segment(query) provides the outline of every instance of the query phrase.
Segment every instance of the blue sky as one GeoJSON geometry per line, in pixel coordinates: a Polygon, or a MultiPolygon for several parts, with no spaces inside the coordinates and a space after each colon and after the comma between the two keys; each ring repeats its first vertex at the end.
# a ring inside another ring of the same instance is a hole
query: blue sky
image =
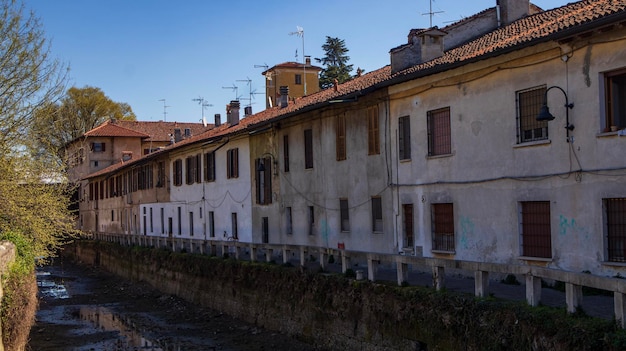
{"type": "MultiPolygon", "coordinates": [[[[164,119],[164,102],[158,100],[165,99],[167,121],[200,122],[203,111],[199,103],[193,99],[203,98],[210,106],[204,108],[204,115],[210,124],[215,113],[225,114],[225,105],[236,97],[234,86],[243,106],[248,104],[250,90],[257,93],[252,95],[253,113],[265,109],[263,68],[254,66],[273,65],[289,61],[302,61],[303,39],[292,34],[300,25],[304,30],[304,53],[314,58],[323,56],[322,46],[326,36],[344,38],[351,64],[368,72],[389,64],[389,49],[405,43],[410,28],[425,28],[429,26],[429,0],[323,0],[261,1],[239,0],[223,1],[207,0],[169,1],[161,0],[24,0],[27,9],[32,9],[41,20],[46,35],[51,41],[53,56],[70,66],[70,85],[81,87],[89,85],[102,89],[113,101],[129,103],[139,120],[155,121],[164,119]]],[[[432,12],[438,12],[433,18],[433,25],[444,26],[495,5],[496,0],[432,0],[432,12]]],[[[534,0],[534,4],[548,10],[565,5],[568,0],[534,0]]]]}

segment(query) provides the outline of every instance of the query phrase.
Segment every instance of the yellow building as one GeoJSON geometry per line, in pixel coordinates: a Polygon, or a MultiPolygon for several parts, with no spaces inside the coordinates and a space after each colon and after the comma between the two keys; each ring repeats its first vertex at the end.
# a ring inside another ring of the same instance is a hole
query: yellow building
{"type": "Polygon", "coordinates": [[[288,93],[290,97],[295,98],[312,94],[319,91],[319,73],[323,68],[311,65],[310,57],[306,56],[304,64],[295,62],[287,62],[276,65],[261,73],[266,77],[266,108],[270,108],[277,105],[278,100],[280,96],[280,88],[285,86],[289,88],[288,93]]]}

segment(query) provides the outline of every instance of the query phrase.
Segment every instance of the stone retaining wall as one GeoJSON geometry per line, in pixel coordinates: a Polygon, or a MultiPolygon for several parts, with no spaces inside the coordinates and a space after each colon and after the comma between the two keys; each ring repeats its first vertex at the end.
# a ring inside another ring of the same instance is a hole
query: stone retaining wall
{"type": "MultiPolygon", "coordinates": [[[[15,259],[16,255],[15,246],[10,242],[6,241],[2,241],[0,244],[0,277],[4,275],[9,266],[15,259]]],[[[2,335],[2,326],[0,323],[0,351],[4,351],[4,347],[2,335]]],[[[0,279],[0,301],[2,301],[3,295],[4,290],[0,279]]]]}

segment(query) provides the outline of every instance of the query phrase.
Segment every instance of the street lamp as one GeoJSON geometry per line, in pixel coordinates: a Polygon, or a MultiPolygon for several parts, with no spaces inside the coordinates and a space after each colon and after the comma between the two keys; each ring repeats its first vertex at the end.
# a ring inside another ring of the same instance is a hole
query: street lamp
{"type": "Polygon", "coordinates": [[[537,117],[536,118],[537,121],[546,121],[546,122],[554,120],[555,118],[549,111],[547,104],[547,95],[550,90],[557,87],[560,91],[564,94],[565,98],[566,118],[566,124],[565,128],[567,137],[566,142],[571,142],[569,134],[570,131],[574,130],[575,126],[569,123],[569,109],[573,109],[574,105],[573,103],[569,103],[567,94],[563,89],[557,86],[552,86],[545,90],[543,104],[537,117]]]}

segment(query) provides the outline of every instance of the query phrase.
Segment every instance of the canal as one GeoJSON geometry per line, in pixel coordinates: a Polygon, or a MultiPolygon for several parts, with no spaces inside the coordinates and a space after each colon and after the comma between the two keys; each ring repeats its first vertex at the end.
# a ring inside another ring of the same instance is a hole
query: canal
{"type": "Polygon", "coordinates": [[[232,318],[217,311],[193,305],[173,296],[163,294],[143,283],[126,281],[94,267],[76,264],[62,259],[57,259],[51,264],[37,269],[37,278],[39,290],[39,309],[36,316],[36,323],[30,331],[29,349],[33,351],[124,351],[129,350],[164,351],[227,350],[238,351],[267,350],[279,351],[296,350],[315,350],[312,346],[295,339],[232,318]]]}

